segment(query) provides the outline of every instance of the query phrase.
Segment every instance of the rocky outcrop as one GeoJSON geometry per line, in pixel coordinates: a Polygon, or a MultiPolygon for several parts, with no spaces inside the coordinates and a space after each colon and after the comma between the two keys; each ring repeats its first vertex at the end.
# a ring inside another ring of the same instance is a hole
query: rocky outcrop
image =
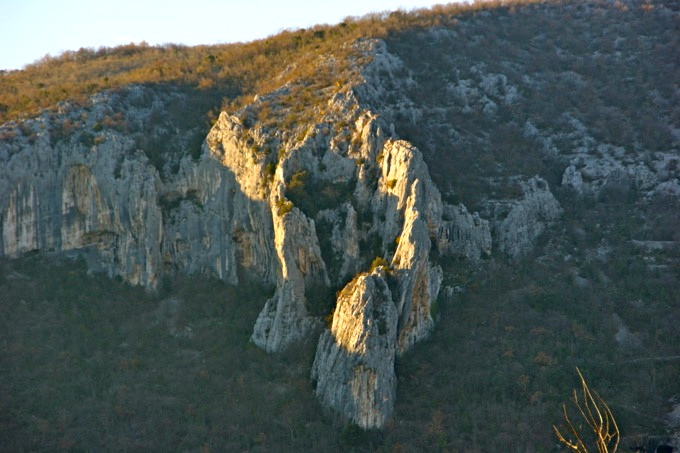
{"type": "Polygon", "coordinates": [[[330,328],[322,332],[312,368],[312,378],[316,383],[315,393],[323,405],[339,412],[364,429],[381,428],[392,414],[396,393],[396,377],[394,368],[397,334],[398,314],[387,282],[384,268],[378,268],[369,274],[362,274],[346,286],[339,295],[330,328]]]}
{"type": "Polygon", "coordinates": [[[250,197],[240,189],[240,181],[232,168],[222,165],[222,161],[239,163],[234,157],[243,154],[232,135],[224,132],[231,125],[228,118],[221,118],[210,136],[219,147],[204,147],[198,161],[187,155],[177,161],[178,171],[169,178],[163,178],[136,141],[123,131],[100,126],[112,114],[109,104],[125,110],[129,122],[142,122],[165,106],[148,88],[132,87],[126,103],[103,96],[93,98],[91,107],[81,109],[72,107],[64,111],[63,118],[46,113],[23,126],[35,131],[35,137],[16,136],[14,140],[1,143],[3,163],[0,167],[0,227],[2,231],[0,255],[15,257],[35,249],[55,253],[78,250],[85,255],[92,270],[118,276],[131,283],[155,289],[163,275],[177,271],[212,275],[233,284],[237,283],[237,267],[241,265],[253,274],[268,282],[274,281],[276,273],[273,266],[272,223],[268,218],[269,208],[265,201],[250,197]],[[87,142],[76,134],[57,136],[61,123],[83,117],[89,118],[80,127],[86,131],[96,130],[87,142]],[[150,98],[151,107],[138,107],[128,99],[150,98]]]}
{"type": "Polygon", "coordinates": [[[16,257],[33,250],[60,251],[79,249],[86,250],[92,266],[98,270],[106,270],[111,276],[120,275],[133,284],[156,286],[163,269],[160,250],[162,221],[162,211],[157,202],[160,196],[160,179],[143,154],[130,152],[131,141],[113,134],[103,136],[104,142],[97,146],[88,147],[75,140],[54,145],[50,141],[48,117],[45,115],[29,122],[29,127],[38,130],[31,143],[24,137],[17,137],[14,142],[2,143],[4,159],[0,168],[3,189],[0,198],[1,255],[16,257]]]}
{"type": "Polygon", "coordinates": [[[437,236],[437,248],[442,254],[473,259],[478,259],[491,254],[492,242],[489,224],[488,220],[482,219],[478,213],[470,214],[464,204],[457,205],[459,206],[444,205],[443,220],[437,236]]]}
{"type": "MultiPolygon", "coordinates": [[[[408,142],[387,138],[382,123],[368,112],[355,123],[362,144],[359,148],[360,165],[355,188],[353,192],[358,211],[368,211],[371,221],[358,227],[358,237],[374,238],[375,255],[382,258],[389,268],[361,275],[346,286],[338,299],[330,327],[320,337],[312,373],[317,383],[317,395],[323,404],[338,411],[360,426],[366,428],[381,427],[391,414],[395,396],[394,358],[408,351],[413,344],[429,335],[434,324],[431,314],[431,306],[437,298],[442,279],[442,270],[430,262],[430,250],[442,224],[442,205],[439,192],[432,182],[420,152],[408,142]]],[[[367,82],[356,89],[365,97],[381,91],[367,82]]],[[[385,48],[377,46],[376,64],[383,65],[391,60],[379,51],[385,48]]],[[[352,219],[351,210],[345,218],[352,219]]],[[[363,75],[370,78],[371,70],[363,75]]]]}
{"type": "Polygon", "coordinates": [[[604,144],[600,144],[594,153],[583,149],[578,149],[569,156],[569,165],[564,171],[562,178],[562,185],[571,189],[580,194],[609,197],[614,196],[625,196],[632,190],[638,191],[648,197],[658,194],[676,197],[680,196],[680,192],[677,181],[680,176],[680,159],[675,152],[657,152],[640,155],[629,153],[623,148],[604,144]]]}
{"type": "Polygon", "coordinates": [[[534,177],[524,181],[519,181],[522,193],[521,198],[516,200],[493,200],[488,202],[484,212],[491,221],[498,250],[513,259],[520,258],[532,249],[535,239],[562,214],[562,208],[551,192],[546,181],[539,177],[534,177]]]}
{"type": "Polygon", "coordinates": [[[332,284],[338,286],[360,272],[362,263],[357,220],[357,213],[352,204],[346,202],[337,210],[329,209],[319,212],[318,219],[328,229],[330,233],[327,238],[330,243],[330,259],[328,265],[333,267],[333,274],[335,278],[332,284]]]}
{"type": "Polygon", "coordinates": [[[278,278],[276,291],[273,297],[267,301],[255,324],[252,339],[255,344],[270,352],[281,350],[294,341],[303,338],[314,324],[314,320],[309,318],[305,305],[307,297],[314,297],[313,293],[307,296],[309,290],[322,286],[327,287],[330,283],[326,274],[325,264],[321,255],[313,220],[307,219],[298,208],[293,208],[290,212],[282,215],[277,212],[273,213],[274,225],[274,243],[280,265],[280,274],[278,278]]]}
{"type": "MultiPolygon", "coordinates": [[[[438,295],[442,279],[441,267],[431,265],[429,259],[431,245],[427,211],[418,205],[423,199],[427,203],[429,189],[424,182],[417,181],[412,185],[411,193],[408,198],[404,216],[404,227],[392,261],[398,290],[395,300],[399,316],[399,332],[397,350],[399,354],[405,353],[416,342],[428,336],[434,325],[430,310],[438,295]]],[[[441,204],[431,204],[426,207],[441,210],[441,204]]],[[[438,192],[431,195],[438,199],[438,192]]],[[[439,226],[434,222],[433,229],[439,226]]]]}
{"type": "Polygon", "coordinates": [[[36,134],[0,143],[0,256],[17,257],[34,249],[59,253],[75,251],[87,257],[90,268],[154,290],[163,278],[177,272],[208,274],[237,285],[240,274],[276,286],[273,296],[266,301],[253,329],[252,342],[269,352],[279,351],[307,336],[326,314],[333,320],[321,336],[312,375],[317,382],[317,395],[323,404],[365,428],[382,427],[392,412],[396,386],[394,360],[431,333],[434,323],[430,309],[438,297],[443,271],[429,256],[433,246],[441,253],[476,259],[490,252],[489,224],[462,207],[444,207],[419,149],[396,136],[392,122],[372,111],[389,87],[384,76],[400,69],[400,60],[388,53],[382,41],[364,40],[354,46],[371,64],[342,69],[353,73],[349,86],[322,88],[291,84],[258,98],[235,114],[221,113],[198,152],[180,149],[186,141],[155,123],[169,101],[149,88],[131,87],[127,101],[104,95],[95,96],[88,108],[69,107],[59,116],[44,115],[25,124],[36,134]],[[303,113],[284,107],[293,90],[306,92],[311,101],[303,113]],[[85,141],[75,133],[56,136],[54,132],[68,117],[89,134],[85,141]],[[124,111],[124,123],[139,130],[135,140],[126,134],[125,127],[110,126],[116,111],[124,111]],[[325,298],[340,289],[334,310],[325,298]],[[367,273],[376,256],[381,266],[367,273]]]}

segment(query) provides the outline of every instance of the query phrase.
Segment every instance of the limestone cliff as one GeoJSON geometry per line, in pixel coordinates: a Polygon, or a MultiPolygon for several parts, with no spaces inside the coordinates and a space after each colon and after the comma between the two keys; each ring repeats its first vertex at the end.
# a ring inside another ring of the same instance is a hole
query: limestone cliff
{"type": "Polygon", "coordinates": [[[438,249],[449,255],[454,256],[477,259],[484,256],[490,256],[491,253],[492,241],[489,224],[488,220],[482,219],[477,212],[471,214],[463,204],[456,206],[444,205],[443,220],[438,235],[438,249]]]}
{"type": "Polygon", "coordinates": [[[307,219],[298,208],[293,208],[290,212],[285,214],[273,213],[274,223],[274,242],[280,265],[280,274],[275,294],[266,303],[255,324],[252,339],[257,345],[268,351],[277,351],[286,347],[293,341],[303,338],[313,326],[313,320],[309,318],[305,304],[307,297],[314,297],[314,293],[307,295],[308,290],[330,285],[325,270],[325,264],[321,256],[313,220],[307,219]]]}
{"type": "MultiPolygon", "coordinates": [[[[237,283],[237,267],[241,265],[266,281],[273,281],[276,275],[271,258],[275,253],[271,241],[273,229],[266,201],[251,196],[250,187],[241,187],[246,178],[237,172],[245,168],[237,158],[243,154],[227,126],[228,119],[222,118],[208,138],[220,143],[214,149],[206,146],[198,161],[186,156],[178,162],[179,170],[170,180],[163,178],[134,140],[114,128],[96,131],[93,143],[85,143],[76,135],[55,140],[56,119],[46,114],[26,123],[37,131],[37,139],[31,143],[23,136],[1,144],[3,161],[0,179],[3,194],[0,198],[2,239],[0,249],[2,255],[14,257],[33,250],[56,252],[79,250],[87,256],[92,269],[153,289],[157,287],[163,275],[176,271],[211,274],[231,283],[237,283]],[[232,167],[221,165],[224,160],[235,163],[232,167]]],[[[86,116],[93,126],[103,119],[99,104],[113,102],[107,98],[97,97],[89,109],[71,109],[63,114],[74,118],[86,116]]],[[[129,115],[144,118],[148,113],[130,108],[129,115]]],[[[130,88],[134,92],[145,88],[130,88]]]]}
{"type": "Polygon", "coordinates": [[[419,149],[395,135],[393,124],[370,108],[380,106],[385,84],[402,63],[387,52],[383,42],[365,39],[350,50],[361,58],[346,66],[331,58],[319,62],[339,73],[350,72],[352,82],[345,86],[309,87],[302,81],[259,96],[238,112],[222,112],[198,152],[186,149],[173,156],[167,149],[181,149],[188,141],[169,126],[161,129],[156,119],[175,95],[161,95],[150,88],[138,87],[92,97],[89,107],[65,106],[59,115],[46,113],[21,126],[34,132],[0,143],[0,256],[17,257],[34,249],[56,254],[76,252],[87,257],[90,269],[154,290],[164,278],[176,272],[208,274],[237,285],[241,274],[277,286],[255,323],[251,341],[269,352],[279,351],[310,334],[325,315],[333,318],[330,328],[321,335],[313,373],[320,401],[363,427],[381,427],[390,416],[395,396],[394,360],[430,333],[434,325],[430,307],[437,299],[442,279],[442,269],[430,258],[431,251],[476,259],[490,252],[489,225],[463,207],[444,206],[419,149]],[[289,103],[293,92],[312,100],[301,112],[289,103]],[[388,265],[383,270],[367,273],[376,256],[388,265]],[[336,289],[341,294],[337,301],[332,300],[336,289]],[[124,124],[111,124],[114,116],[124,124]]]}
{"type": "MultiPolygon", "coordinates": [[[[69,53],[12,73],[0,71],[0,117],[15,119],[0,126],[0,310],[8,315],[8,359],[37,364],[34,345],[14,341],[25,335],[55,340],[72,325],[89,324],[50,348],[61,361],[56,370],[114,369],[112,382],[91,391],[111,402],[112,392],[133,375],[154,382],[164,364],[182,364],[183,376],[246,396],[255,384],[247,378],[257,371],[282,416],[270,416],[271,398],[263,398],[248,430],[232,422],[240,441],[210,443],[202,423],[173,441],[198,450],[204,442],[222,450],[266,449],[290,437],[289,449],[315,450],[300,432],[321,434],[333,448],[350,443],[325,434],[340,420],[367,429],[386,428],[384,445],[417,451],[439,447],[465,448],[471,427],[455,417],[510,402],[515,416],[538,420],[548,406],[539,396],[562,394],[568,381],[530,378],[538,371],[554,375],[604,345],[614,364],[645,354],[638,374],[610,383],[633,392],[613,404],[635,403],[659,420],[666,414],[652,407],[676,397],[666,386],[647,385],[648,370],[666,378],[673,370],[651,358],[676,356],[680,273],[680,127],[676,28],[680,1],[567,1],[436,7],[429,11],[397,12],[345,20],[342,24],[290,31],[256,42],[221,46],[134,46],[69,53]],[[70,297],[80,286],[121,287],[80,277],[60,279],[64,272],[23,272],[33,262],[48,270],[49,257],[83,257],[90,272],[146,288],[148,298],[128,287],[124,289],[160,306],[120,311],[107,305],[120,297],[70,297]],[[259,351],[242,349],[246,341],[270,354],[316,346],[312,362],[294,352],[295,369],[263,374],[251,365],[236,373],[216,357],[256,357],[259,351]],[[303,389],[299,376],[311,377],[316,398],[331,416],[309,424],[309,412],[287,403],[303,389]],[[108,336],[89,354],[79,354],[83,340],[98,332],[97,314],[117,313],[109,326],[122,335],[108,336]],[[170,335],[156,357],[153,342],[139,352],[133,343],[147,325],[170,335]],[[488,385],[496,389],[431,408],[443,388],[451,396],[488,385]],[[72,95],[76,96],[28,119],[30,108],[72,95]],[[508,384],[516,383],[532,410],[518,404],[508,384]],[[440,322],[443,333],[416,347],[440,322]],[[396,394],[417,395],[399,409],[396,394]],[[422,349],[436,352],[421,359],[407,356],[422,349]],[[185,276],[219,278],[224,286],[185,276]],[[243,306],[248,287],[256,307],[243,306]],[[101,78],[102,68],[116,68],[109,78],[101,78]],[[44,290],[59,280],[54,297],[44,290]],[[207,333],[228,339],[219,345],[207,333]],[[453,340],[457,354],[445,354],[453,340]]],[[[75,431],[61,421],[80,418],[91,406],[56,411],[48,418],[22,410],[39,396],[28,385],[44,374],[12,366],[10,420],[3,428],[26,427],[27,437],[47,439],[23,449],[49,450],[68,443],[75,431]]],[[[476,440],[500,439],[477,448],[495,451],[547,448],[555,442],[525,427],[511,448],[501,420],[477,428],[476,440]]],[[[148,401],[139,393],[117,392],[115,412],[149,414],[125,403],[148,401]]],[[[223,414],[241,414],[250,403],[227,396],[232,409],[223,414]]],[[[117,439],[138,439],[120,416],[117,439]]],[[[188,393],[174,403],[180,416],[192,401],[188,393]]],[[[46,386],[57,393],[70,385],[46,386]]]]}
{"type": "Polygon", "coordinates": [[[520,199],[500,200],[490,200],[487,204],[484,212],[491,220],[498,244],[499,251],[514,259],[521,257],[531,250],[535,239],[550,225],[558,219],[562,212],[560,205],[551,192],[546,181],[539,177],[535,177],[524,181],[518,181],[522,194],[520,199]]]}
{"type": "Polygon", "coordinates": [[[396,349],[398,316],[383,268],[378,268],[371,273],[361,274],[346,286],[339,295],[331,326],[322,333],[312,368],[312,377],[316,382],[316,394],[322,404],[339,412],[364,429],[381,428],[392,414],[396,392],[396,379],[394,365],[396,349]]]}

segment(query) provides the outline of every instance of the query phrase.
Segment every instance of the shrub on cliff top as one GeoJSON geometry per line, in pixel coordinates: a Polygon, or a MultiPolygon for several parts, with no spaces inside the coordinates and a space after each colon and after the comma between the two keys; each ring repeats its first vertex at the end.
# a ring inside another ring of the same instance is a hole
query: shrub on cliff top
{"type": "Polygon", "coordinates": [[[373,272],[376,268],[381,267],[385,268],[388,272],[390,268],[389,264],[385,258],[381,257],[376,257],[373,261],[371,265],[370,272],[373,272]]]}

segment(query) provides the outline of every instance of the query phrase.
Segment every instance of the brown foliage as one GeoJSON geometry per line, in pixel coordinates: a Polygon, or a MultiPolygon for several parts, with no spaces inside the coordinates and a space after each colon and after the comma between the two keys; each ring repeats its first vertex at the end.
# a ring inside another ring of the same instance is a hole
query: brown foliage
{"type": "MultiPolygon", "coordinates": [[[[121,45],[116,47],[82,48],[76,51],[67,51],[55,57],[46,56],[21,70],[4,73],[0,79],[0,123],[35,114],[62,101],[85,102],[88,96],[103,90],[117,88],[130,84],[161,83],[179,84],[203,90],[220,90],[227,98],[227,104],[234,109],[250,101],[255,93],[268,92],[288,81],[305,79],[325,86],[346,81],[339,80],[319,60],[319,55],[342,52],[343,44],[360,38],[371,37],[381,38],[407,28],[452,25],[456,23],[458,15],[496,7],[494,2],[479,2],[468,5],[454,4],[410,12],[374,13],[359,18],[351,16],[336,26],[320,25],[307,29],[284,31],[268,38],[251,42],[191,47],[173,44],[152,47],[146,43],[121,45]],[[283,69],[284,75],[277,78],[283,69]]],[[[512,3],[532,3],[536,0],[520,0],[512,3]]]]}

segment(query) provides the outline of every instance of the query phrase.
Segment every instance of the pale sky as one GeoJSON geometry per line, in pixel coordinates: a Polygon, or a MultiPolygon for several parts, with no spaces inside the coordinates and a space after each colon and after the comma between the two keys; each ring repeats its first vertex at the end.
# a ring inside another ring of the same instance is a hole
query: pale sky
{"type": "Polygon", "coordinates": [[[372,12],[392,11],[400,8],[408,10],[452,2],[450,0],[203,0],[0,0],[0,69],[18,69],[49,54],[55,56],[66,50],[76,50],[82,47],[113,46],[144,41],[152,45],[170,43],[191,45],[226,43],[252,40],[266,37],[287,28],[304,28],[317,24],[334,24],[349,16],[359,16],[372,12]]]}

